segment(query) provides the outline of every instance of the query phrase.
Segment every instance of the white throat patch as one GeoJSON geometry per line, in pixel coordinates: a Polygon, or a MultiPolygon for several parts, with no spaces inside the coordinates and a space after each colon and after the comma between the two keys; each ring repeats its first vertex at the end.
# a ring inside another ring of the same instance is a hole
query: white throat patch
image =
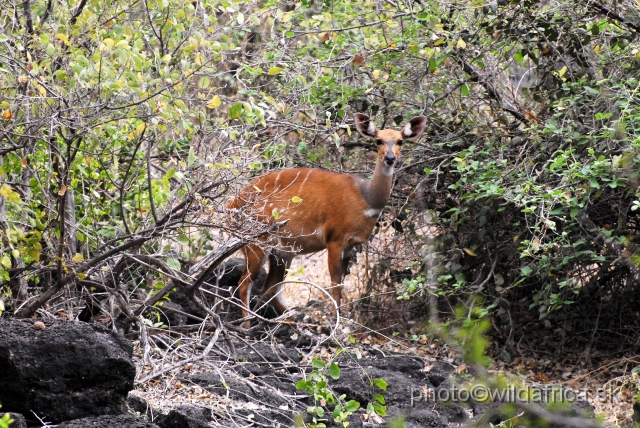
{"type": "Polygon", "coordinates": [[[389,166],[383,163],[381,171],[384,176],[392,176],[394,172],[394,166],[389,166]]]}

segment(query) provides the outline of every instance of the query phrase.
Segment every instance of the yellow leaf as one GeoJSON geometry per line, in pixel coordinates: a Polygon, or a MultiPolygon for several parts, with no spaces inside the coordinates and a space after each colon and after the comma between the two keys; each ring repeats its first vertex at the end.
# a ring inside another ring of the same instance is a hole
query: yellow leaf
{"type": "Polygon", "coordinates": [[[8,269],[11,268],[11,261],[8,255],[6,254],[4,254],[2,258],[1,260],[0,258],[0,263],[6,268],[8,269]]]}
{"type": "Polygon", "coordinates": [[[83,261],[84,259],[83,255],[79,253],[76,253],[72,258],[73,261],[77,263],[79,263],[83,261]]]}
{"type": "Polygon", "coordinates": [[[283,69],[284,68],[278,67],[271,67],[268,72],[268,75],[276,75],[280,73],[283,69]]]}
{"type": "Polygon", "coordinates": [[[139,123],[141,124],[137,125],[136,130],[139,134],[140,133],[146,128],[146,124],[144,123],[139,123]]]}
{"type": "Polygon", "coordinates": [[[458,39],[458,40],[456,45],[458,49],[465,49],[466,47],[466,43],[462,38],[458,39]]]}
{"type": "Polygon", "coordinates": [[[277,210],[277,209],[274,208],[272,211],[272,215],[276,221],[277,220],[278,220],[280,216],[277,210]]]}
{"type": "Polygon", "coordinates": [[[12,190],[8,185],[4,184],[0,188],[0,195],[5,196],[3,197],[8,197],[9,193],[13,191],[12,190]]]}
{"type": "Polygon", "coordinates": [[[566,73],[567,69],[566,65],[565,67],[564,65],[559,71],[558,73],[561,78],[565,73],[566,73]]]}
{"type": "Polygon", "coordinates": [[[67,46],[69,43],[68,37],[67,35],[62,33],[59,33],[55,35],[55,39],[63,41],[67,46]]]}
{"type": "Polygon", "coordinates": [[[110,38],[108,38],[103,40],[103,43],[110,48],[114,46],[114,40],[110,38]]]}
{"type": "Polygon", "coordinates": [[[206,107],[210,109],[213,109],[218,107],[221,105],[221,101],[219,97],[220,96],[215,95],[213,98],[206,103],[206,107]]]}
{"type": "Polygon", "coordinates": [[[261,192],[262,190],[258,187],[254,185],[253,187],[257,192],[261,192]]]}
{"type": "Polygon", "coordinates": [[[303,200],[298,196],[293,196],[295,197],[292,197],[291,201],[295,203],[299,203],[303,200]]]}
{"type": "Polygon", "coordinates": [[[38,92],[41,97],[45,97],[47,96],[47,92],[45,88],[41,85],[36,83],[35,86],[38,92]]]}
{"type": "Polygon", "coordinates": [[[243,25],[245,21],[245,18],[243,14],[238,12],[237,19],[238,24],[243,25]]]}
{"type": "Polygon", "coordinates": [[[470,249],[468,248],[464,248],[464,250],[468,255],[476,257],[478,255],[470,249]]]}
{"type": "Polygon", "coordinates": [[[11,120],[12,118],[12,113],[10,109],[7,109],[3,111],[3,117],[8,120],[11,120]]]}
{"type": "Polygon", "coordinates": [[[372,75],[374,79],[378,79],[378,78],[380,74],[380,70],[374,70],[372,73],[372,75]]]}

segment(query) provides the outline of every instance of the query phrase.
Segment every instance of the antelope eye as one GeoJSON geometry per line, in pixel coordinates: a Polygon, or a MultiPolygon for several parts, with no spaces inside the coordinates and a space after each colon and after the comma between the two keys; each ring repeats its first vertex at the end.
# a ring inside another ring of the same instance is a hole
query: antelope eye
{"type": "Polygon", "coordinates": [[[405,142],[402,140],[398,140],[395,144],[399,146],[403,146],[401,145],[405,142]]]}
{"type": "Polygon", "coordinates": [[[380,139],[376,139],[376,144],[378,145],[382,145],[383,143],[384,142],[380,139]]]}

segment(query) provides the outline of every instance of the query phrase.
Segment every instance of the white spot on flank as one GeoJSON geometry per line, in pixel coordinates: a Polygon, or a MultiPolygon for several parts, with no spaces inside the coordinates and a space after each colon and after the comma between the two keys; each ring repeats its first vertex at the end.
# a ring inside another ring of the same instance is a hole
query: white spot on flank
{"type": "Polygon", "coordinates": [[[364,211],[364,215],[367,217],[374,218],[378,216],[380,214],[381,210],[379,209],[368,209],[364,211]]]}
{"type": "Polygon", "coordinates": [[[394,172],[394,168],[393,166],[389,166],[385,164],[383,164],[381,171],[384,176],[392,176],[394,172]]]}

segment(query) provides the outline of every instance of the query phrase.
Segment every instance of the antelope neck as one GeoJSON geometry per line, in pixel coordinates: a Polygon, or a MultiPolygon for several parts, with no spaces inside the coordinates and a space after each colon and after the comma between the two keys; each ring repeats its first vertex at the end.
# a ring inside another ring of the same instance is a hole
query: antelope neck
{"type": "Polygon", "coordinates": [[[389,200],[393,179],[394,166],[387,166],[382,159],[378,159],[374,173],[370,180],[363,180],[361,191],[364,199],[371,208],[376,210],[383,209],[389,200]]]}

